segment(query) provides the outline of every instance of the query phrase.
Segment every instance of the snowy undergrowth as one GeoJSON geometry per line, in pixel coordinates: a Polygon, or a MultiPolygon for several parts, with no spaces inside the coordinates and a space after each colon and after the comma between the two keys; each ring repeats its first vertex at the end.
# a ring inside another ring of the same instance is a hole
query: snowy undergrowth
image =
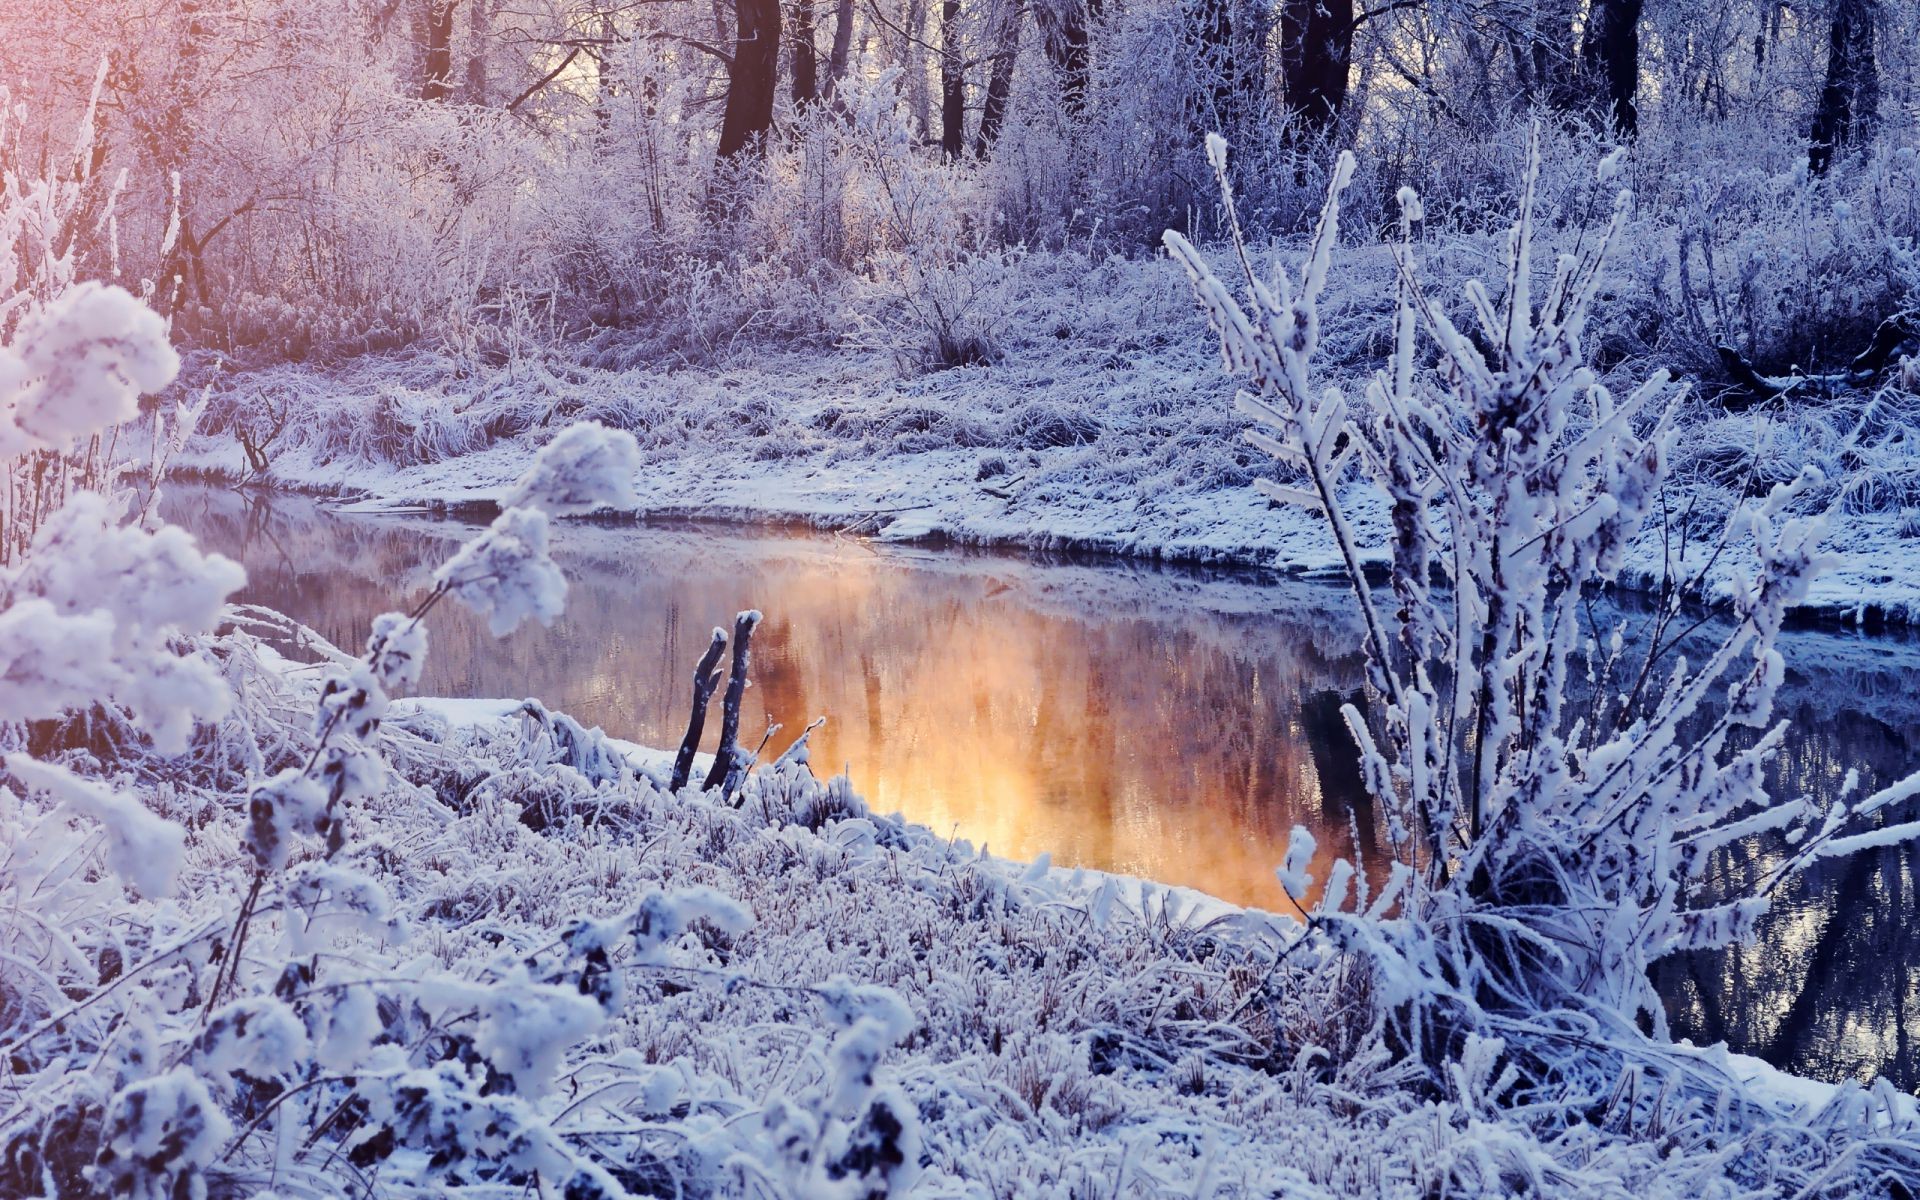
{"type": "MultiPolygon", "coordinates": [[[[1871,1194],[1899,1104],[1858,1088],[1743,1086],[1751,1065],[1671,1053],[1665,1074],[1621,1079],[1571,1128],[1493,1106],[1487,1061],[1466,1060],[1436,1090],[1386,1053],[1358,960],[1297,945],[1288,919],[1187,910],[1167,892],[1000,862],[865,808],[842,781],[817,781],[803,763],[750,775],[736,803],[696,788],[670,795],[648,773],[660,758],[582,732],[536,706],[395,703],[376,738],[387,781],[343,813],[341,854],[293,877],[327,881],[310,905],[261,906],[231,1002],[205,1013],[223,968],[218,946],[254,870],[240,775],[200,788],[145,750],[89,765],[183,834],[178,894],[158,901],[124,891],[83,822],[17,797],[8,800],[9,878],[41,922],[9,925],[10,980],[31,960],[59,992],[11,983],[0,1181],[8,1195],[84,1195],[89,1166],[128,1191],[127,1148],[172,1186],[236,1195],[508,1195],[546,1181],[545,1194],[663,1196],[1474,1196],[1500,1194],[1733,1197],[1784,1194],[1819,1178],[1814,1195],[1871,1194]],[[142,1125],[123,1120],[129,1091],[156,1108],[142,1125]],[[802,1157],[851,1168],[834,1189],[802,1157]]],[[[195,762],[301,761],[324,671],[292,664],[246,634],[204,644],[237,694],[233,716],[195,737],[195,762]]]]}
{"type": "MultiPolygon", "coordinates": [[[[1338,562],[1315,524],[1271,505],[1251,487],[1257,464],[1225,403],[1232,389],[1217,377],[1173,263],[1033,254],[1003,279],[992,307],[999,355],[991,364],[907,375],[885,349],[744,349],[726,364],[677,367],[630,354],[621,340],[487,368],[424,350],[324,367],[285,365],[216,377],[208,419],[182,463],[226,477],[359,496],[394,504],[496,499],[558,425],[585,418],[633,432],[643,447],[637,506],[643,514],[800,521],[896,538],[922,537],[1326,571],[1338,562]],[[235,427],[279,429],[260,474],[234,439],[235,427]]],[[[1749,411],[1729,412],[1702,392],[1683,402],[1674,466],[1659,515],[1630,552],[1624,579],[1647,589],[1705,564],[1725,515],[1743,495],[1818,466],[1825,481],[1808,505],[1844,492],[1846,517],[1832,544],[1841,561],[1811,590],[1804,607],[1844,616],[1920,617],[1920,555],[1904,552],[1920,534],[1920,460],[1908,435],[1915,394],[1897,377],[1877,394],[1825,400],[1799,392],[1749,411]]],[[[1324,316],[1329,376],[1356,386],[1389,348],[1393,260],[1384,245],[1339,248],[1324,316]]],[[[1623,379],[1651,354],[1647,294],[1677,281],[1621,279],[1594,337],[1623,379]]],[[[1498,256],[1492,240],[1451,233],[1423,243],[1436,293],[1456,321],[1467,317],[1461,284],[1498,256]]],[[[1352,502],[1374,552],[1384,556],[1385,503],[1358,490],[1352,502]]],[[[1652,256],[1656,270],[1676,275],[1671,246],[1652,256]]]]}

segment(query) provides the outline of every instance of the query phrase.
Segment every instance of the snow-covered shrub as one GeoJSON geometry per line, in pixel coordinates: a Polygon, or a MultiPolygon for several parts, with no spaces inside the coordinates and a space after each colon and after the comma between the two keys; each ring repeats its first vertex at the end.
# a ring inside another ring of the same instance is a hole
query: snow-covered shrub
{"type": "MultiPolygon", "coordinates": [[[[1534,301],[1532,208],[1526,201],[1510,234],[1500,297],[1469,283],[1474,337],[1456,327],[1428,292],[1410,239],[1401,245],[1392,357],[1359,398],[1314,380],[1320,303],[1352,160],[1343,155],[1302,268],[1261,278],[1240,244],[1241,297],[1175,232],[1166,237],[1220,338],[1228,369],[1250,382],[1238,405],[1262,426],[1247,437],[1283,465],[1267,494],[1321,514],[1342,555],[1362,618],[1378,723],[1346,707],[1369,787],[1387,815],[1396,864],[1388,894],[1398,916],[1390,922],[1328,904],[1313,929],[1372,955],[1397,1035],[1438,1067],[1482,1036],[1503,1036],[1516,1081],[1538,1088],[1591,1084],[1567,1058],[1531,1040],[1578,1028],[1597,1046],[1629,1043],[1637,1023],[1661,1033],[1666,1018],[1646,973],[1657,958],[1745,939],[1779,883],[1820,858],[1920,835],[1920,825],[1883,825],[1880,813],[1920,790],[1920,775],[1865,798],[1846,793],[1825,811],[1769,795],[1766,768],[1785,731],[1769,717],[1785,667],[1777,643],[1782,621],[1822,565],[1826,516],[1795,515],[1794,501],[1820,481],[1812,470],[1728,514],[1721,543],[1750,546],[1751,564],[1735,577],[1732,630],[1702,661],[1666,660],[1665,632],[1679,612],[1677,594],[1648,645],[1626,647],[1618,631],[1586,627],[1582,602],[1620,570],[1625,551],[1654,508],[1666,471],[1677,392],[1660,372],[1618,401],[1587,366],[1582,340],[1628,205],[1622,192],[1607,233],[1558,258],[1546,293],[1534,301]],[[1391,501],[1389,583],[1370,583],[1349,512],[1354,473],[1391,501]],[[1761,837],[1780,847],[1777,861],[1753,892],[1722,896],[1703,887],[1717,848],[1761,837]],[[1595,672],[1593,704],[1569,706],[1576,671],[1595,672]]],[[[1231,216],[1223,142],[1208,147],[1231,216]]],[[[1411,189],[1401,194],[1403,236],[1421,214],[1411,189]]],[[[1535,143],[1521,191],[1530,200],[1539,160],[1535,143]]]]}
{"type": "Polygon", "coordinates": [[[1717,347],[1730,346],[1762,372],[1777,375],[1839,371],[1867,349],[1881,323],[1913,308],[1920,299],[1920,160],[1911,147],[1884,149],[1865,157],[1854,171],[1810,178],[1802,162],[1776,175],[1752,168],[1713,175],[1694,173],[1677,203],[1678,228],[1672,252],[1663,254],[1662,305],[1671,316],[1656,347],[1682,366],[1717,381],[1725,377],[1717,347]]]}

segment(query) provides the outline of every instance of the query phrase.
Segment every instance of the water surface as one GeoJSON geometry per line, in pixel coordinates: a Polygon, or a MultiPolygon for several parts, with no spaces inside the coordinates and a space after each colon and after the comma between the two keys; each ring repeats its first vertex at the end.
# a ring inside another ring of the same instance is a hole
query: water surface
{"type": "MultiPolygon", "coordinates": [[[[1020,860],[1050,852],[1055,862],[1137,874],[1283,913],[1290,908],[1273,874],[1294,823],[1314,829],[1322,854],[1380,859],[1379,835],[1337,713],[1342,702],[1365,699],[1350,597],[1335,586],[1263,575],[881,545],[820,534],[568,524],[555,534],[555,553],[572,581],[566,617],[496,642],[477,619],[449,605],[434,613],[424,693],[540,699],[616,736],[664,748],[678,744],[687,719],[692,668],[715,628],[746,607],[763,610],[742,732],[750,746],[773,720],[772,755],[817,716],[829,718],[811,737],[816,770],[847,772],[869,804],[1020,860]]],[[[1677,1033],[1758,1054],[1799,1073],[1833,1079],[1885,1073],[1906,1088],[1920,1082],[1920,1058],[1912,1048],[1920,942],[1909,931],[1914,852],[1885,848],[1823,865],[1781,895],[1755,946],[1666,963],[1658,976],[1677,1033]]],[[[457,521],[341,515],[311,500],[177,486],[168,494],[169,515],[248,567],[246,599],[287,612],[342,646],[358,649],[372,616],[402,606],[472,527],[457,521]]],[[[1788,636],[1789,677],[1779,708],[1795,728],[1778,768],[1777,794],[1830,799],[1850,767],[1871,790],[1920,765],[1920,642],[1809,629],[1788,636]]],[[[1716,864],[1727,881],[1758,874],[1771,859],[1766,846],[1739,846],[1716,864]]]]}

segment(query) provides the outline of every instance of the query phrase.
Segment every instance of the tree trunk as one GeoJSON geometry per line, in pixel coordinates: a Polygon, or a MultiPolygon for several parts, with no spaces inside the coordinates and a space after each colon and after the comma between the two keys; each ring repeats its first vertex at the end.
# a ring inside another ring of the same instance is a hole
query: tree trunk
{"type": "Polygon", "coordinates": [[[941,144],[944,157],[949,161],[957,160],[964,151],[965,84],[960,27],[961,7],[960,0],[942,0],[940,23],[941,41],[940,77],[941,81],[941,144]]]}
{"type": "Polygon", "coordinates": [[[1335,128],[1348,93],[1355,22],[1354,0],[1284,0],[1281,6],[1281,75],[1290,132],[1309,145],[1324,140],[1335,128]]]}
{"type": "Polygon", "coordinates": [[[722,158],[731,158],[745,152],[759,153],[771,127],[777,83],[781,27],[779,0],[735,0],[737,30],[732,61],[728,67],[729,84],[718,151],[722,158]]]}
{"type": "Polygon", "coordinates": [[[1878,0],[1834,0],[1830,27],[1829,50],[1825,79],[1810,136],[1809,165],[1814,173],[1824,175],[1838,149],[1870,139],[1878,116],[1879,81],[1875,55],[1878,0]]]}
{"type": "Polygon", "coordinates": [[[750,645],[752,636],[763,615],[756,609],[737,614],[734,630],[731,670],[727,688],[722,701],[722,726],[713,764],[703,783],[703,790],[712,790],[725,784],[730,791],[732,781],[738,770],[738,735],[743,697],[747,686],[750,668],[750,645]]]}
{"type": "Polygon", "coordinates": [[[905,72],[907,102],[915,137],[923,142],[928,139],[931,124],[928,76],[922,56],[922,49],[926,46],[927,0],[908,0],[904,32],[900,35],[898,62],[905,72]]]}
{"type": "Polygon", "coordinates": [[[464,89],[466,102],[478,106],[487,106],[491,102],[487,55],[492,39],[492,9],[497,0],[469,0],[469,34],[471,42],[466,59],[464,89]]]}
{"type": "Polygon", "coordinates": [[[1578,73],[1579,48],[1574,39],[1575,0],[1539,0],[1527,10],[1525,20],[1507,27],[1504,34],[1512,61],[1516,84],[1514,98],[1521,110],[1539,103],[1561,114],[1580,107],[1578,73]]]}
{"type": "Polygon", "coordinates": [[[996,15],[994,34],[992,38],[993,60],[981,117],[976,133],[974,151],[977,158],[987,159],[1003,125],[1012,86],[1018,51],[1022,10],[1019,0],[1002,0],[996,15]]]}
{"type": "Polygon", "coordinates": [[[1634,98],[1639,85],[1639,46],[1638,27],[1644,0],[1591,0],[1581,52],[1583,69],[1598,91],[1595,97],[1616,134],[1629,139],[1638,133],[1638,113],[1634,98]]]}
{"type": "Polygon", "coordinates": [[[1098,20],[1101,10],[1100,0],[1053,0],[1035,8],[1036,22],[1041,28],[1045,50],[1061,80],[1061,98],[1067,115],[1077,118],[1083,114],[1090,83],[1091,65],[1091,26],[1098,20]]]}
{"type": "Polygon", "coordinates": [[[691,711],[687,728],[673,766],[669,790],[676,793],[687,784],[702,735],[707,711],[720,678],[717,668],[719,660],[727,645],[727,638],[723,630],[715,628],[708,647],[696,666],[694,673],[691,711]]]}
{"type": "Polygon", "coordinates": [[[421,97],[425,101],[443,102],[452,95],[452,39],[455,10],[458,0],[428,0],[426,23],[427,40],[421,97]]]}
{"type": "Polygon", "coordinates": [[[830,100],[836,95],[840,84],[845,78],[849,66],[854,18],[854,0],[838,0],[835,17],[836,21],[823,97],[830,100]]]}
{"type": "Polygon", "coordinates": [[[813,0],[798,0],[793,9],[791,35],[791,69],[790,92],[796,112],[803,111],[819,97],[818,69],[813,0]]]}
{"type": "Polygon", "coordinates": [[[612,16],[603,14],[600,23],[600,38],[605,43],[596,61],[595,72],[594,115],[603,136],[612,128],[613,102],[619,91],[618,71],[614,61],[621,48],[612,16]]]}
{"type": "Polygon", "coordinates": [[[1231,143],[1238,142],[1245,119],[1242,82],[1249,73],[1245,59],[1251,41],[1240,27],[1246,24],[1249,14],[1237,0],[1194,0],[1188,18],[1200,86],[1193,104],[1194,134],[1198,137],[1217,132],[1231,143]]]}

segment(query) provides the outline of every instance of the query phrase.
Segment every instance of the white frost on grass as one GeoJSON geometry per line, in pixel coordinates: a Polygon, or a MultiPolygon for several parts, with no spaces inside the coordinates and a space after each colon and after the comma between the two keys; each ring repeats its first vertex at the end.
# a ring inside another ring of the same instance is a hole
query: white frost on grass
{"type": "MultiPolygon", "coordinates": [[[[1309,515],[1273,506],[1252,485],[1257,467],[1200,322],[1171,263],[1110,261],[1093,268],[1039,264],[1009,310],[1007,355],[997,363],[903,378],[887,355],[856,350],[754,350],[709,370],[646,364],[610,351],[593,360],[472,371],[423,351],[401,359],[365,358],[330,367],[283,366],[223,379],[215,403],[244,409],[263,393],[285,396],[311,419],[296,422],[273,454],[273,480],[355,496],[367,508],[505,500],[556,422],[581,417],[634,433],[640,450],[633,502],[615,505],[642,515],[804,522],[895,539],[926,537],[1326,572],[1339,566],[1332,546],[1309,515]],[[415,437],[397,456],[372,435],[398,418],[415,437]],[[400,409],[437,414],[409,425],[400,409]]],[[[1844,505],[1830,545],[1842,562],[1815,584],[1804,606],[1831,614],[1920,618],[1919,443],[1893,435],[1920,417],[1912,398],[1826,405],[1798,402],[1764,412],[1728,413],[1698,395],[1687,400],[1663,526],[1631,547],[1622,577],[1639,587],[1654,584],[1668,567],[1683,578],[1713,563],[1716,589],[1729,586],[1714,544],[1728,508],[1753,479],[1774,483],[1815,462],[1830,478],[1814,502],[1844,505]]],[[[1322,305],[1322,343],[1341,359],[1329,368],[1357,397],[1379,349],[1372,332],[1392,291],[1393,267],[1383,245],[1340,249],[1335,293],[1322,305]]],[[[238,478],[248,471],[239,447],[219,432],[202,438],[182,462],[238,478]]],[[[1455,275],[1479,271],[1497,245],[1434,247],[1437,290],[1452,294],[1455,275]]],[[[1386,552],[1386,506],[1358,487],[1347,503],[1365,542],[1386,552]]]]}
{"type": "Polygon", "coordinates": [[[137,799],[74,774],[59,766],[38,761],[20,752],[5,755],[6,768],[32,790],[46,794],[64,808],[97,824],[105,837],[107,863],[112,870],[149,898],[170,895],[184,855],[185,830],[153,813],[137,799]]]}

